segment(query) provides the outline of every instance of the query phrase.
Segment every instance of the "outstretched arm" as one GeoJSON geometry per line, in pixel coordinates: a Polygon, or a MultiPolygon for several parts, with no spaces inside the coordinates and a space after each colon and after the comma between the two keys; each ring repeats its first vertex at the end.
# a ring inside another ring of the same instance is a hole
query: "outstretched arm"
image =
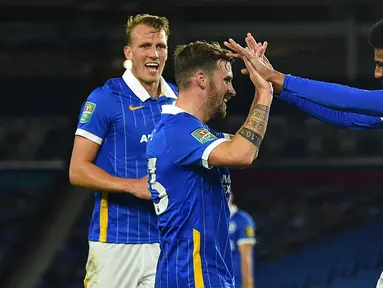
{"type": "MultiPolygon", "coordinates": [[[[343,85],[331,83],[312,80],[304,78],[287,75],[273,69],[264,54],[268,45],[261,45],[257,43],[252,35],[248,33],[245,39],[247,45],[247,49],[257,52],[258,57],[254,57],[250,60],[252,65],[263,79],[272,83],[275,91],[279,91],[283,89],[307,100],[332,109],[374,116],[383,116],[383,90],[367,90],[359,89],[343,85]]],[[[231,38],[229,42],[225,42],[226,46],[236,52],[227,53],[229,56],[236,57],[239,51],[235,45],[238,45],[231,38]]],[[[241,73],[247,73],[246,68],[241,73]]]]}
{"type": "MultiPolygon", "coordinates": [[[[343,85],[331,83],[312,80],[304,78],[287,75],[284,77],[283,86],[284,90],[288,91],[310,101],[333,109],[375,116],[383,116],[383,90],[367,90],[359,89],[343,85]]],[[[281,75],[274,72],[270,79],[271,82],[277,81],[280,82],[281,75]]]]}
{"type": "Polygon", "coordinates": [[[309,101],[294,93],[283,89],[281,93],[278,98],[285,101],[316,118],[326,123],[343,128],[348,129],[360,130],[361,129],[374,129],[380,126],[383,122],[382,118],[375,116],[364,115],[356,113],[347,112],[331,109],[309,101]]]}

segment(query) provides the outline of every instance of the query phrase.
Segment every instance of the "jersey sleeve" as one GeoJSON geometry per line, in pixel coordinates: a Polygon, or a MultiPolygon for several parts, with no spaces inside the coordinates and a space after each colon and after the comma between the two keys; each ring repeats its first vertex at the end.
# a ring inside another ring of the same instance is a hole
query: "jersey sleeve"
{"type": "Polygon", "coordinates": [[[105,137],[112,119],[113,111],[107,94],[99,90],[94,90],[89,96],[82,106],[75,135],[78,135],[88,139],[100,145],[101,145],[105,137]]]}
{"type": "Polygon", "coordinates": [[[320,105],[303,98],[293,92],[288,91],[283,89],[279,96],[279,98],[289,103],[307,113],[326,123],[343,128],[348,129],[360,130],[361,129],[371,129],[380,128],[383,123],[383,118],[375,116],[366,115],[338,110],[331,109],[320,105]]]}
{"type": "Polygon", "coordinates": [[[382,117],[383,113],[383,90],[368,90],[360,89],[338,84],[319,81],[287,75],[283,84],[283,88],[298,95],[302,98],[304,98],[310,101],[329,108],[350,112],[375,116],[382,117]]]}
{"type": "Polygon", "coordinates": [[[227,133],[217,132],[211,129],[209,129],[210,132],[218,138],[223,138],[229,140],[231,139],[231,135],[227,133]]]}
{"type": "Polygon", "coordinates": [[[237,246],[244,244],[256,244],[255,231],[255,224],[251,217],[248,215],[244,215],[243,220],[242,218],[238,230],[237,246]]]}
{"type": "Polygon", "coordinates": [[[208,164],[208,158],[213,149],[222,143],[229,140],[224,138],[220,138],[213,134],[208,127],[204,125],[196,119],[188,116],[180,116],[183,117],[177,120],[167,132],[167,140],[173,160],[177,165],[184,166],[198,166],[210,169],[213,167],[208,164]]]}

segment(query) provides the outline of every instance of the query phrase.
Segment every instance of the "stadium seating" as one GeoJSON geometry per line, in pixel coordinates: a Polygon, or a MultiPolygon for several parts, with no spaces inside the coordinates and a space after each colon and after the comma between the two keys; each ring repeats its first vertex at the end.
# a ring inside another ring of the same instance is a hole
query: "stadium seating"
{"type": "Polygon", "coordinates": [[[78,219],[73,227],[64,247],[59,251],[57,253],[53,260],[53,262],[48,270],[40,280],[36,288],[46,288],[50,287],[65,288],[83,288],[83,282],[85,275],[85,265],[88,252],[88,248],[87,235],[90,217],[92,212],[93,199],[91,197],[85,206],[83,213],[80,214],[78,219]]]}
{"type": "Polygon", "coordinates": [[[4,267],[9,264],[7,260],[13,250],[14,249],[23,245],[24,241],[30,237],[30,233],[33,233],[30,228],[34,226],[37,214],[41,208],[47,193],[43,193],[40,189],[12,188],[5,189],[3,187],[0,191],[0,196],[2,200],[0,202],[0,267],[4,267]]]}
{"type": "Polygon", "coordinates": [[[307,246],[298,253],[285,256],[278,260],[261,265],[257,271],[257,287],[284,288],[303,288],[307,287],[312,288],[339,288],[374,287],[381,271],[383,262],[383,232],[381,228],[383,225],[383,220],[373,220],[360,227],[349,230],[339,235],[316,244],[307,246]]]}

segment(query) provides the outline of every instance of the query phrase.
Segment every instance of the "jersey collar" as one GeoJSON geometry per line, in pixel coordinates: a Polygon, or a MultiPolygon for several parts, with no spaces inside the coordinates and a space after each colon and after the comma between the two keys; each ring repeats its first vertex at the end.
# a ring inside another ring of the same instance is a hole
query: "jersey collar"
{"type": "Polygon", "coordinates": [[[175,115],[181,113],[186,113],[186,111],[174,105],[163,105],[162,108],[162,114],[170,114],[175,115]]]}
{"type": "MultiPolygon", "coordinates": [[[[125,83],[139,99],[143,102],[151,98],[149,94],[141,84],[138,79],[134,76],[130,69],[126,69],[122,77],[125,83]]],[[[160,83],[161,91],[166,97],[171,98],[177,99],[177,97],[172,89],[166,81],[161,76],[160,83]]]]}
{"type": "Polygon", "coordinates": [[[238,210],[237,206],[233,204],[231,204],[230,207],[230,217],[232,217],[238,210]]]}

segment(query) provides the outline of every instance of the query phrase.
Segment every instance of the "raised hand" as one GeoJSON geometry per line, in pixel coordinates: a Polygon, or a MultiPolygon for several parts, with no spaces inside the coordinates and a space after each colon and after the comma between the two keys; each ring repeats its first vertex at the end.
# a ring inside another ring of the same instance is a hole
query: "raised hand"
{"type": "MultiPolygon", "coordinates": [[[[248,47],[244,48],[230,37],[229,41],[225,41],[224,45],[234,52],[228,52],[227,55],[234,58],[239,58],[243,59],[246,57],[251,64],[263,79],[269,82],[270,74],[274,71],[270,63],[264,55],[267,48],[267,42],[265,42],[261,45],[262,44],[257,43],[250,33],[248,33],[245,39],[247,46],[248,47]]],[[[240,71],[246,75],[249,71],[247,66],[247,70],[240,71]]]]}
{"type": "Polygon", "coordinates": [[[247,33],[245,40],[246,43],[248,48],[255,51],[259,50],[259,56],[264,62],[266,64],[270,67],[269,68],[273,69],[272,65],[271,64],[265,55],[268,46],[268,42],[265,41],[263,44],[259,43],[257,43],[251,33],[247,33]]]}
{"type": "Polygon", "coordinates": [[[240,44],[236,43],[233,39],[229,39],[229,42],[225,42],[224,45],[236,52],[229,52],[227,56],[243,59],[246,67],[246,72],[244,71],[242,73],[248,73],[252,82],[257,89],[272,90],[271,84],[261,76],[253,62],[258,60],[262,52],[263,51],[259,49],[255,51],[253,49],[249,49],[249,47],[243,48],[240,44]]]}

